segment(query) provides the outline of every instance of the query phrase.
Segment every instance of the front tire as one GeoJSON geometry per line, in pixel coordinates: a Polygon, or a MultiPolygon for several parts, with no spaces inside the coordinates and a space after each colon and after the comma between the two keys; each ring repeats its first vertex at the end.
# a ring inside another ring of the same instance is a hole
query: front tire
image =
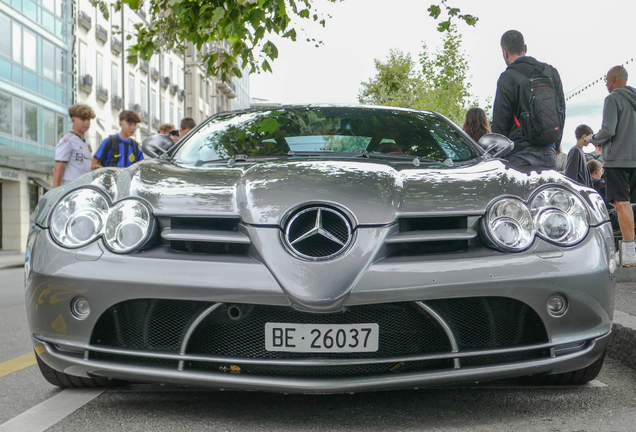
{"type": "Polygon", "coordinates": [[[53,385],[63,388],[95,388],[110,387],[116,384],[116,381],[105,379],[107,378],[88,378],[78,377],[59,372],[53,369],[44,363],[36,353],[35,355],[39,369],[46,380],[53,385]]]}
{"type": "Polygon", "coordinates": [[[578,385],[587,383],[595,379],[601,371],[604,361],[605,355],[605,351],[602,356],[589,366],[585,368],[570,372],[550,375],[535,375],[521,378],[522,382],[526,384],[537,385],[555,386],[558,385],[578,385]]]}

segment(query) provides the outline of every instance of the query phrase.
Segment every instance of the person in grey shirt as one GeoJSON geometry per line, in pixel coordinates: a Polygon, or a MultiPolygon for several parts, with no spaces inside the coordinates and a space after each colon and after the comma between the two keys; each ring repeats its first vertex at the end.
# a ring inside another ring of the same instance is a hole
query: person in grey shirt
{"type": "Polygon", "coordinates": [[[602,146],[603,167],[605,172],[606,190],[606,198],[608,202],[614,202],[623,239],[621,254],[622,263],[624,267],[636,266],[636,249],[634,245],[634,217],[630,203],[636,203],[636,89],[627,85],[628,72],[621,66],[615,66],[608,71],[606,78],[606,86],[610,94],[604,101],[602,128],[596,134],[586,137],[586,141],[602,146]]]}
{"type": "Polygon", "coordinates": [[[73,126],[72,131],[68,133],[57,143],[55,155],[55,162],[53,176],[53,186],[54,188],[67,183],[84,174],[91,171],[92,151],[89,141],[84,137],[90,127],[91,119],[95,118],[95,112],[90,106],[83,104],[74,104],[69,109],[69,113],[73,126]]]}

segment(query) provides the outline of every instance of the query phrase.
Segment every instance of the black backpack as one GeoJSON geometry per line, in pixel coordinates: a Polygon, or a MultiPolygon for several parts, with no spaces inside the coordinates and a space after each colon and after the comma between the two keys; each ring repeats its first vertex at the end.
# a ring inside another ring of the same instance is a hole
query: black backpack
{"type": "Polygon", "coordinates": [[[528,76],[514,69],[510,69],[513,78],[520,88],[520,106],[528,111],[522,111],[520,120],[515,117],[516,124],[522,128],[522,133],[529,143],[536,146],[545,146],[559,142],[562,136],[565,117],[565,110],[561,103],[552,78],[552,66],[545,64],[542,71],[535,71],[528,76]],[[522,97],[528,103],[524,104],[522,97]]]}
{"type": "MultiPolygon", "coordinates": [[[[119,153],[119,144],[121,141],[117,135],[110,135],[107,143],[102,153],[102,157],[99,162],[106,167],[117,167],[118,162],[121,156],[119,153]],[[108,155],[110,151],[110,157],[108,161],[105,160],[108,155]]],[[[132,138],[130,138],[130,143],[133,147],[133,154],[136,158],[139,152],[139,146],[137,142],[132,138]]],[[[129,153],[127,150],[128,145],[124,144],[125,155],[129,153]]]]}

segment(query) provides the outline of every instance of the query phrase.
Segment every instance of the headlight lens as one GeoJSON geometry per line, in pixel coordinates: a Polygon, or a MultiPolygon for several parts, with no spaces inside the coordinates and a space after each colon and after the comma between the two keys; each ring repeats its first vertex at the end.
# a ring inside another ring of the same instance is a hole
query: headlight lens
{"type": "Polygon", "coordinates": [[[92,189],[80,189],[69,194],[59,202],[52,213],[51,222],[51,233],[54,239],[63,246],[71,248],[80,247],[91,242],[101,234],[105,220],[108,214],[108,202],[102,194],[92,189]]]}
{"type": "Polygon", "coordinates": [[[106,222],[104,232],[104,239],[107,245],[113,252],[122,253],[128,252],[139,247],[146,241],[151,230],[151,213],[147,206],[140,201],[129,199],[118,203],[111,209],[106,222]]]}
{"type": "Polygon", "coordinates": [[[588,212],[587,208],[580,197],[566,189],[557,187],[550,187],[542,190],[532,198],[529,205],[518,199],[509,197],[503,198],[493,203],[488,211],[485,226],[489,240],[497,248],[508,251],[521,251],[528,248],[532,243],[536,234],[549,241],[564,246],[568,246],[578,243],[586,236],[589,229],[588,212]]]}
{"type": "Polygon", "coordinates": [[[548,188],[543,190],[533,198],[530,204],[530,209],[537,232],[546,239],[562,245],[572,245],[582,240],[589,230],[588,213],[584,204],[580,198],[570,191],[559,188],[548,188]]]}
{"type": "Polygon", "coordinates": [[[500,247],[507,250],[513,250],[518,251],[527,248],[533,241],[534,233],[532,219],[529,209],[522,201],[512,198],[504,198],[493,205],[490,209],[488,215],[488,226],[493,241],[500,247]]]}

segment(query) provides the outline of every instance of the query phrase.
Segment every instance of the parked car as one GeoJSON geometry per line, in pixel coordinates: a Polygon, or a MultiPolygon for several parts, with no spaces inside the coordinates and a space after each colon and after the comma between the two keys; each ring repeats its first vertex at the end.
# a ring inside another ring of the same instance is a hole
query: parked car
{"type": "Polygon", "coordinates": [[[34,213],[27,244],[26,301],[31,335],[41,371],[48,381],[60,387],[102,386],[115,380],[162,383],[215,388],[310,393],[351,392],[431,386],[518,377],[537,383],[574,384],[591,381],[600,371],[611,331],[616,265],[612,230],[602,198],[594,191],[576,184],[551,169],[521,172],[501,159],[514,145],[504,136],[489,134],[476,143],[454,124],[437,113],[391,108],[308,105],[225,113],[210,118],[163,156],[122,169],[104,167],[45,194],[34,213]]]}

